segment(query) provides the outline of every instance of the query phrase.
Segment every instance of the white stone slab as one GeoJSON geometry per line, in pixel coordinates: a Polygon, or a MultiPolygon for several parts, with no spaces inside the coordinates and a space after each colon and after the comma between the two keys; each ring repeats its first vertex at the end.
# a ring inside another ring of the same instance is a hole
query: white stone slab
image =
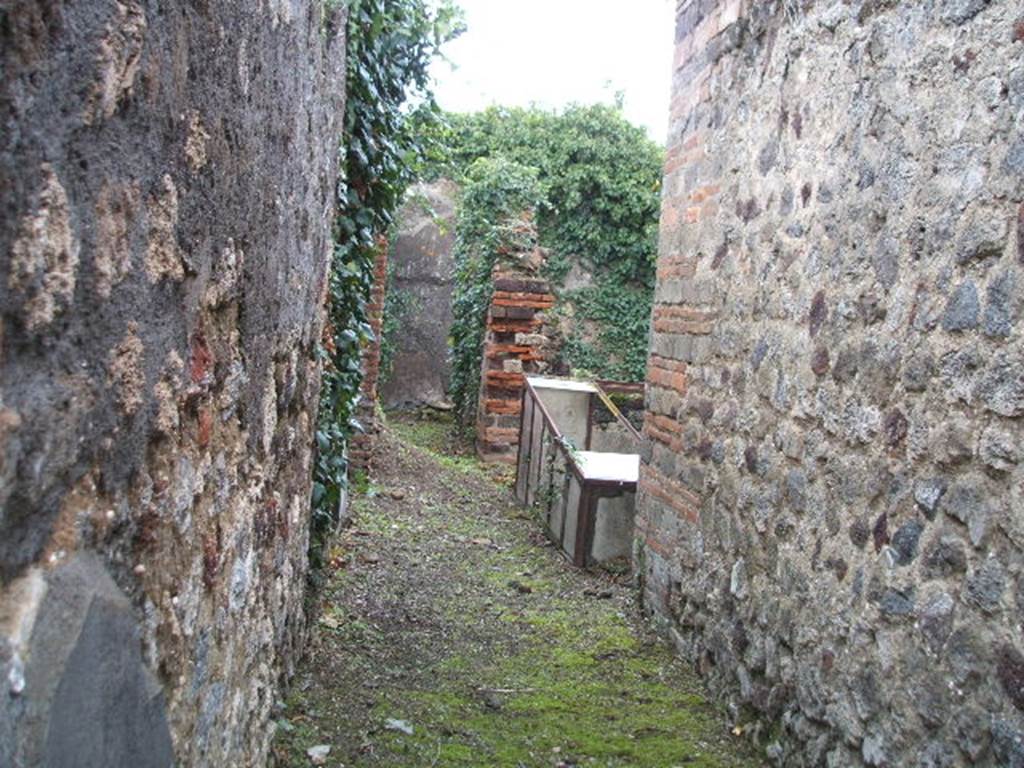
{"type": "Polygon", "coordinates": [[[590,393],[596,393],[597,389],[590,383],[566,379],[560,379],[541,377],[527,377],[528,382],[535,388],[542,389],[550,389],[572,391],[590,393]]]}
{"type": "Polygon", "coordinates": [[[630,454],[581,451],[574,454],[585,480],[595,480],[634,483],[638,482],[640,458],[638,454],[630,454]]]}

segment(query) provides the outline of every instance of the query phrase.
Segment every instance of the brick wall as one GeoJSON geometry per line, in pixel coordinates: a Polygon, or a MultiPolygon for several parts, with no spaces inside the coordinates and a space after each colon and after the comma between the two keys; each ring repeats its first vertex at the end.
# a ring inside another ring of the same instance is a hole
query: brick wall
{"type": "Polygon", "coordinates": [[[546,312],[554,306],[555,299],[548,281],[532,277],[502,262],[494,270],[494,292],[487,317],[476,430],[478,455],[486,461],[515,462],[517,453],[522,399],[526,375],[543,373],[548,370],[552,350],[546,326],[546,312]]]}
{"type": "Polygon", "coordinates": [[[918,3],[685,0],[679,4],[640,492],[636,552],[645,601],[681,650],[729,702],[733,715],[779,765],[1024,765],[1024,353],[1020,289],[1024,268],[1024,14],[1018,3],[957,0],[918,3]]]}

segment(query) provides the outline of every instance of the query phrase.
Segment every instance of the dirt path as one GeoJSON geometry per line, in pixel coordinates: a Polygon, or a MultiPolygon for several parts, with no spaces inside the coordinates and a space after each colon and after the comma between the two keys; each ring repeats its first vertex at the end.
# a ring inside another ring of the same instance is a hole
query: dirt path
{"type": "Polygon", "coordinates": [[[445,456],[453,448],[441,425],[397,422],[385,437],[374,481],[355,501],[354,523],[337,545],[317,633],[279,723],[275,750],[280,766],[309,766],[309,747],[330,745],[325,766],[372,766],[733,766],[756,765],[737,738],[730,736],[720,713],[705,702],[699,685],[661,643],[648,633],[636,608],[633,590],[610,574],[588,574],[573,569],[549,545],[527,512],[516,507],[509,492],[470,458],[445,456]]]}

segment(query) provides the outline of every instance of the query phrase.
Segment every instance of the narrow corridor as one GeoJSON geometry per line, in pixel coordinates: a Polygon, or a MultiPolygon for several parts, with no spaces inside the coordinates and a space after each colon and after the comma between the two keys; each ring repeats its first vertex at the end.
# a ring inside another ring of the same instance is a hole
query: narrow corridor
{"type": "Polygon", "coordinates": [[[459,456],[448,426],[434,421],[396,421],[394,417],[381,445],[374,478],[354,499],[354,520],[332,551],[331,570],[314,638],[277,727],[275,750],[279,765],[378,766],[755,766],[743,741],[728,733],[723,714],[706,701],[699,683],[645,627],[624,565],[621,573],[585,573],[572,568],[548,543],[530,513],[515,506],[508,485],[467,455],[459,456]]]}

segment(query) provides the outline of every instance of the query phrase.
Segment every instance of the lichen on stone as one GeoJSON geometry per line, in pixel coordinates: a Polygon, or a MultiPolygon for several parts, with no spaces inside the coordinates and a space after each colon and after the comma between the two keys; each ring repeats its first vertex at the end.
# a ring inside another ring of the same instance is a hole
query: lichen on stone
{"type": "Polygon", "coordinates": [[[102,299],[109,299],[114,288],[130,273],[132,259],[131,248],[131,228],[138,211],[140,196],[137,185],[105,184],[101,189],[96,205],[96,242],[93,267],[96,274],[97,291],[102,299]]]}
{"type": "Polygon", "coordinates": [[[138,323],[131,322],[122,340],[111,352],[108,363],[108,376],[110,385],[114,388],[116,397],[124,415],[132,417],[143,403],[145,391],[144,350],[143,344],[138,335],[138,323]]]}
{"type": "Polygon", "coordinates": [[[154,386],[154,393],[157,404],[157,413],[155,424],[157,430],[166,436],[173,436],[176,432],[180,423],[179,413],[176,398],[174,383],[165,377],[154,386]]]}
{"type": "Polygon", "coordinates": [[[107,25],[105,35],[97,46],[96,63],[98,75],[89,94],[83,118],[87,125],[101,119],[110,119],[123,99],[133,88],[140,64],[147,27],[145,12],[134,0],[118,0],[114,5],[114,14],[107,25]]]}
{"type": "Polygon", "coordinates": [[[75,291],[79,261],[80,245],[72,226],[67,194],[52,167],[45,163],[41,168],[43,184],[34,210],[22,217],[18,230],[18,236],[11,249],[11,267],[8,280],[9,288],[25,297],[23,319],[29,330],[34,331],[51,323],[64,305],[71,303],[75,291]]]}
{"type": "Polygon", "coordinates": [[[211,137],[204,127],[199,112],[194,110],[191,114],[189,119],[185,150],[186,158],[190,167],[194,171],[198,171],[206,165],[208,160],[207,143],[211,137]]]}
{"type": "Polygon", "coordinates": [[[165,278],[179,282],[184,276],[184,267],[176,237],[176,228],[178,221],[178,191],[171,176],[164,174],[158,192],[150,198],[148,207],[149,221],[149,240],[146,254],[145,267],[150,283],[156,283],[165,278]]]}

